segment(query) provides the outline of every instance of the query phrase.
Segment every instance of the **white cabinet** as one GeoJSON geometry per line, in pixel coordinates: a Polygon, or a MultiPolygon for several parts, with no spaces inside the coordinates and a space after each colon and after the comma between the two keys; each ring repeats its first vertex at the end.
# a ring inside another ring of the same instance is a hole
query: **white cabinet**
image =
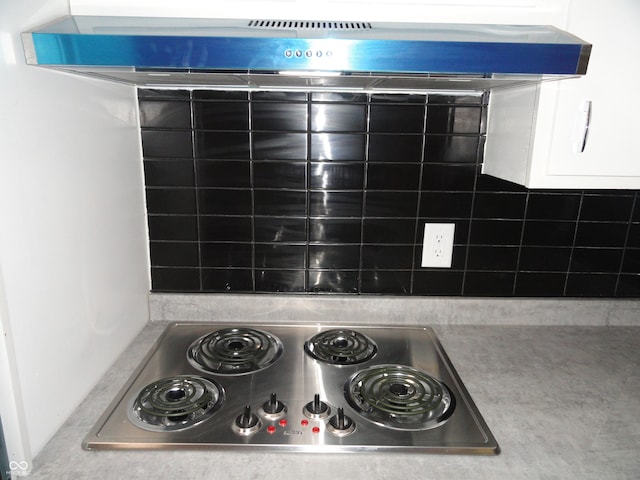
{"type": "Polygon", "coordinates": [[[640,3],[635,0],[617,0],[613,2],[600,2],[596,0],[583,0],[572,3],[566,25],[557,25],[594,44],[586,77],[544,84],[538,89],[496,92],[492,94],[484,172],[534,188],[569,188],[640,189],[640,165],[638,137],[640,132],[640,95],[638,91],[640,68],[635,51],[640,42],[640,3]],[[583,146],[583,139],[588,101],[591,106],[591,116],[586,142],[583,146]],[[539,100],[539,109],[530,108],[539,100]],[[534,131],[528,131],[529,123],[535,126],[534,131]]]}

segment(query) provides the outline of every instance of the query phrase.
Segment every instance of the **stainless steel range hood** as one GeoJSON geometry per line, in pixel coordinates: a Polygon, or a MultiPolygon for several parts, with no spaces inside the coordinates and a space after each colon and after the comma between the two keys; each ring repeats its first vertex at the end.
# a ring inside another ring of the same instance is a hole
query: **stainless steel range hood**
{"type": "Polygon", "coordinates": [[[254,90],[292,89],[345,91],[412,91],[441,90],[456,91],[483,90],[527,84],[585,74],[592,45],[572,35],[550,26],[383,23],[349,22],[229,20],[70,16],[22,35],[28,64],[149,87],[199,87],[254,90]]]}

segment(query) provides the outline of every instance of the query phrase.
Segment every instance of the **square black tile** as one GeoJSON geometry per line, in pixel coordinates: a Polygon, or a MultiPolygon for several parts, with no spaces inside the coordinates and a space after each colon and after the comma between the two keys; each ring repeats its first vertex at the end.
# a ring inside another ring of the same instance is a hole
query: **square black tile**
{"type": "Polygon", "coordinates": [[[309,221],[309,242],[320,243],[360,244],[361,238],[361,218],[336,219],[332,218],[311,218],[309,221]]]}
{"type": "Polygon", "coordinates": [[[618,276],[609,274],[599,274],[569,273],[567,280],[567,284],[565,292],[565,296],[580,297],[614,297],[618,276]]]}
{"type": "Polygon", "coordinates": [[[301,91],[297,92],[293,91],[256,91],[250,93],[252,100],[276,102],[307,102],[309,99],[309,94],[301,91]]]}
{"type": "Polygon", "coordinates": [[[460,271],[430,270],[421,270],[414,273],[413,284],[413,293],[417,295],[433,295],[456,296],[461,295],[464,275],[464,272],[460,271]]]}
{"type": "Polygon", "coordinates": [[[253,130],[275,131],[306,131],[308,126],[307,115],[307,105],[303,103],[268,103],[254,102],[252,105],[252,126],[253,130]]]}
{"type": "Polygon", "coordinates": [[[515,279],[515,272],[466,272],[463,292],[465,296],[492,296],[499,297],[506,296],[508,297],[513,295],[513,291],[515,279]]]}
{"type": "Polygon", "coordinates": [[[407,162],[420,163],[422,159],[422,155],[423,135],[391,134],[372,134],[369,136],[368,153],[368,158],[369,162],[407,162]]]}
{"type": "Polygon", "coordinates": [[[474,219],[471,224],[470,239],[470,244],[475,245],[515,246],[520,245],[520,241],[522,229],[522,221],[516,220],[476,220],[474,219]]]}
{"type": "Polygon", "coordinates": [[[301,269],[305,267],[305,247],[301,245],[271,244],[255,244],[255,264],[256,268],[294,269],[299,268],[301,269]]]}
{"type": "Polygon", "coordinates": [[[427,108],[426,133],[431,134],[477,134],[481,133],[480,125],[481,127],[482,109],[479,107],[459,107],[435,106],[430,104],[427,108]]]}
{"type": "Polygon", "coordinates": [[[173,268],[151,267],[151,274],[152,291],[159,292],[195,292],[200,291],[200,270],[197,268],[173,268]]]}
{"type": "Polygon", "coordinates": [[[257,161],[253,163],[253,184],[255,188],[281,188],[304,189],[306,185],[306,164],[301,162],[279,162],[257,161]]]}
{"type": "Polygon", "coordinates": [[[566,274],[562,273],[519,272],[516,277],[515,296],[534,297],[560,297],[564,295],[564,291],[566,278],[566,274]]]}
{"type": "Polygon", "coordinates": [[[141,132],[143,156],[146,158],[190,158],[193,156],[192,147],[192,135],[190,131],[184,130],[144,130],[141,132]]]}
{"type": "Polygon", "coordinates": [[[363,190],[365,184],[364,181],[365,163],[353,162],[345,163],[327,162],[321,163],[312,163],[310,168],[309,187],[313,189],[340,190],[339,189],[363,190]]]}
{"type": "Polygon", "coordinates": [[[155,187],[159,186],[176,187],[184,186],[185,187],[195,187],[195,181],[193,163],[192,159],[164,159],[162,160],[144,160],[144,167],[145,185],[155,187]]]}
{"type": "Polygon", "coordinates": [[[619,249],[591,248],[574,248],[570,268],[570,272],[582,272],[587,273],[592,272],[613,273],[617,274],[620,271],[623,251],[619,249]]]}
{"type": "Polygon", "coordinates": [[[506,247],[482,246],[470,245],[468,248],[467,269],[472,270],[485,270],[512,271],[516,270],[518,263],[519,246],[506,247]]]}
{"type": "Polygon", "coordinates": [[[363,224],[363,243],[392,244],[410,244],[414,243],[416,227],[416,220],[412,219],[393,219],[387,218],[379,219],[365,218],[363,224]]]}
{"type": "Polygon", "coordinates": [[[543,271],[552,272],[566,272],[568,269],[572,251],[570,247],[532,247],[522,246],[520,252],[520,256],[519,269],[523,271],[534,271],[539,272],[543,271]]]}
{"type": "Polygon", "coordinates": [[[344,192],[322,191],[311,191],[309,199],[309,212],[312,217],[320,216],[339,217],[362,217],[362,210],[363,196],[361,192],[344,192]]]}
{"type": "Polygon", "coordinates": [[[618,195],[614,196],[608,195],[591,195],[587,194],[583,197],[580,215],[580,221],[622,221],[626,222],[630,220],[632,209],[634,202],[634,197],[627,195],[618,195]]]}
{"type": "Polygon", "coordinates": [[[640,223],[633,223],[629,225],[629,229],[627,241],[626,246],[633,248],[640,248],[640,223]]]}
{"type": "Polygon", "coordinates": [[[150,246],[151,266],[178,267],[199,267],[199,250],[197,242],[181,242],[151,241],[150,246]]]}
{"type": "Polygon", "coordinates": [[[251,188],[251,174],[250,163],[246,161],[203,160],[196,160],[197,180],[198,187],[224,187],[247,188],[251,188]]]}
{"type": "Polygon", "coordinates": [[[554,221],[542,221],[526,220],[524,227],[522,245],[533,246],[559,246],[573,246],[576,225],[574,222],[554,221]]]}
{"type": "Polygon", "coordinates": [[[457,95],[435,94],[429,94],[428,101],[429,105],[486,105],[487,101],[484,95],[457,95]]]}
{"type": "Polygon", "coordinates": [[[312,92],[311,95],[311,102],[333,102],[356,103],[367,103],[367,95],[362,93],[340,92],[312,92]]]}
{"type": "Polygon", "coordinates": [[[147,210],[148,214],[187,214],[196,215],[196,200],[195,189],[189,188],[147,188],[146,192],[147,210]]]}
{"type": "Polygon", "coordinates": [[[424,130],[424,123],[425,107],[422,105],[392,105],[372,104],[370,108],[369,130],[373,133],[422,133],[424,130]]]}
{"type": "Polygon", "coordinates": [[[405,271],[370,271],[366,270],[361,272],[361,293],[391,294],[406,295],[411,294],[411,272],[405,271]]]}
{"type": "Polygon", "coordinates": [[[158,240],[167,240],[198,241],[198,232],[197,217],[194,215],[149,215],[148,220],[149,236],[151,241],[158,240]]]}
{"type": "Polygon", "coordinates": [[[249,159],[250,155],[249,132],[223,132],[195,131],[196,150],[195,154],[197,158],[222,159],[249,159]]]}
{"type": "Polygon", "coordinates": [[[398,163],[394,164],[370,163],[367,169],[367,190],[418,190],[420,183],[420,164],[402,164],[398,163]]]}
{"type": "Polygon", "coordinates": [[[395,192],[373,191],[367,191],[365,201],[365,216],[370,217],[393,217],[391,218],[406,217],[415,218],[418,204],[418,192],[395,192]]]}
{"type": "Polygon", "coordinates": [[[411,94],[389,93],[377,93],[371,95],[371,103],[384,104],[384,103],[391,104],[411,104],[424,105],[427,100],[427,96],[424,94],[411,94]]]}
{"type": "Polygon", "coordinates": [[[191,92],[188,90],[170,89],[172,90],[162,89],[158,89],[138,88],[137,94],[139,99],[161,99],[159,100],[176,99],[189,100],[191,92]]]}
{"type": "Polygon", "coordinates": [[[307,158],[307,135],[303,133],[267,133],[257,132],[252,135],[253,143],[253,149],[252,154],[254,160],[278,160],[297,161],[304,162],[307,158]]]}
{"type": "Polygon", "coordinates": [[[198,190],[198,203],[199,213],[207,215],[252,215],[252,197],[251,190],[247,189],[225,189],[203,188],[198,190]]]}
{"type": "Polygon", "coordinates": [[[246,101],[249,99],[248,92],[231,90],[227,91],[217,90],[193,90],[192,95],[194,100],[224,101],[246,101]]]}
{"type": "Polygon", "coordinates": [[[191,129],[191,116],[190,103],[187,101],[163,100],[139,100],[140,125],[144,128],[150,127],[163,128],[186,129],[191,129]]]}
{"type": "Polygon", "coordinates": [[[200,102],[196,101],[194,104],[194,116],[195,128],[203,130],[234,131],[247,131],[249,128],[249,103],[243,102],[200,102]]]}
{"type": "Polygon", "coordinates": [[[214,292],[245,293],[253,291],[253,277],[252,270],[248,269],[232,269],[228,268],[220,269],[207,268],[202,270],[202,291],[207,292],[214,292]]]}
{"type": "Polygon", "coordinates": [[[252,225],[252,218],[248,216],[210,216],[203,215],[199,216],[200,242],[214,242],[218,241],[231,242],[250,242],[253,240],[252,225]]]}
{"type": "Polygon", "coordinates": [[[617,284],[616,296],[621,297],[640,297],[640,274],[621,274],[619,277],[618,286],[617,284]]]}
{"type": "Polygon", "coordinates": [[[366,105],[355,104],[312,104],[311,109],[311,130],[315,132],[364,132],[366,128],[366,105]]]}
{"type": "Polygon", "coordinates": [[[420,205],[419,216],[423,217],[443,219],[466,219],[470,218],[473,198],[473,194],[469,192],[460,193],[454,192],[422,192],[420,198],[420,205]]]}
{"type": "Polygon", "coordinates": [[[637,223],[640,222],[640,195],[638,191],[636,191],[632,216],[632,221],[637,223]]]}
{"type": "Polygon", "coordinates": [[[591,247],[624,247],[627,235],[628,226],[626,223],[586,222],[579,222],[577,229],[575,243],[576,246],[591,247]]]}
{"type": "Polygon", "coordinates": [[[260,216],[262,217],[254,217],[255,239],[256,242],[282,242],[287,243],[302,242],[306,241],[306,218],[276,217],[260,216]]]}
{"type": "Polygon", "coordinates": [[[274,216],[302,216],[306,215],[306,192],[302,191],[254,190],[255,215],[274,216]]]}
{"type": "Polygon", "coordinates": [[[328,133],[315,133],[311,135],[311,160],[316,161],[329,161],[333,160],[340,161],[365,161],[365,155],[366,136],[362,134],[328,133]]]}
{"type": "Polygon", "coordinates": [[[423,167],[422,180],[422,190],[429,191],[471,191],[474,189],[476,173],[476,169],[475,165],[464,165],[430,164],[426,163],[423,167]]]}
{"type": "Polygon", "coordinates": [[[500,193],[476,192],[474,201],[473,214],[473,218],[496,219],[520,219],[524,218],[527,195],[516,193],[500,193]]]}
{"type": "Polygon", "coordinates": [[[255,274],[256,291],[276,293],[277,292],[301,292],[305,291],[305,274],[304,270],[258,270],[255,274]]]}
{"type": "Polygon", "coordinates": [[[211,243],[203,242],[200,244],[201,252],[201,266],[206,267],[233,268],[243,267],[251,268],[253,264],[253,249],[251,244],[235,243],[211,243]]]}
{"type": "Polygon", "coordinates": [[[311,270],[308,275],[309,279],[308,283],[310,292],[317,293],[358,293],[359,277],[358,271],[324,270],[311,270]]]}
{"type": "Polygon", "coordinates": [[[360,266],[360,245],[309,245],[309,269],[353,270],[357,270],[360,266]]]}
{"type": "Polygon", "coordinates": [[[414,251],[412,246],[378,245],[371,245],[367,244],[362,247],[362,263],[363,269],[412,269],[414,251]]]}
{"type": "Polygon", "coordinates": [[[546,220],[567,220],[569,221],[577,219],[580,206],[581,196],[578,194],[557,194],[539,193],[531,192],[528,199],[526,217],[527,219],[546,220]]]}
{"type": "Polygon", "coordinates": [[[640,274],[640,249],[626,249],[623,260],[622,268],[622,272],[630,274],[640,274]]]}
{"type": "Polygon", "coordinates": [[[462,163],[477,164],[479,157],[480,137],[474,136],[446,135],[428,135],[426,138],[424,162],[433,163],[462,163]]]}

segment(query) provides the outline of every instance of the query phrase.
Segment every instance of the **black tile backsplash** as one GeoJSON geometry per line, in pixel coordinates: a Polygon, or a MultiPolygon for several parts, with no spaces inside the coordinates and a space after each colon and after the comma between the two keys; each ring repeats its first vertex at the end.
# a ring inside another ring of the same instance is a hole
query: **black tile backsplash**
{"type": "Polygon", "coordinates": [[[485,139],[487,96],[276,92],[230,92],[202,90],[139,90],[139,100],[150,240],[152,290],[160,292],[262,292],[531,297],[640,297],[640,208],[637,191],[532,190],[479,173],[485,139]],[[454,251],[451,269],[420,268],[424,223],[455,223],[454,251]]]}

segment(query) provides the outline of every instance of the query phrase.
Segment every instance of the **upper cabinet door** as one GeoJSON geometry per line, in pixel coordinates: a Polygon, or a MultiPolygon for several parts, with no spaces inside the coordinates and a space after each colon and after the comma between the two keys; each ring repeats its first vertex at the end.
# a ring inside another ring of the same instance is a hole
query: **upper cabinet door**
{"type": "Polygon", "coordinates": [[[605,188],[640,188],[640,68],[636,52],[640,42],[640,2],[636,0],[617,0],[610,2],[595,0],[581,0],[572,3],[569,15],[567,30],[593,44],[587,76],[577,79],[564,80],[556,84],[543,86],[541,94],[541,106],[556,94],[553,119],[546,118],[539,111],[535,143],[531,164],[529,187],[605,188]]]}

